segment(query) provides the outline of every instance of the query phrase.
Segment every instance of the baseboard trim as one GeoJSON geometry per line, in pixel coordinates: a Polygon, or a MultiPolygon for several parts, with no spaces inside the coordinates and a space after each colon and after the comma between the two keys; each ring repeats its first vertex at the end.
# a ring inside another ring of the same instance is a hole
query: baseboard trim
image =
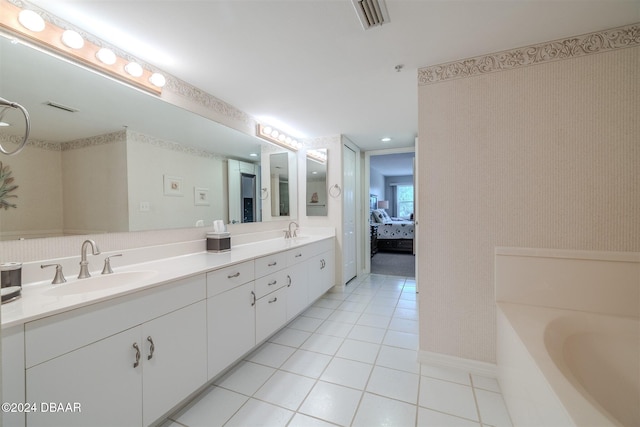
{"type": "Polygon", "coordinates": [[[457,369],[465,370],[471,373],[486,377],[497,378],[498,373],[496,364],[469,359],[462,358],[445,354],[426,351],[420,351],[418,355],[418,359],[420,363],[428,364],[457,369]]]}

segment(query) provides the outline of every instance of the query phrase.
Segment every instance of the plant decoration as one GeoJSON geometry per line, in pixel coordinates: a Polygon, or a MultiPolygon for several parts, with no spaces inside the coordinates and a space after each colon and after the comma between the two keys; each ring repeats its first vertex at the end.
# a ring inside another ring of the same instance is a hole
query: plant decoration
{"type": "Polygon", "coordinates": [[[14,179],[11,175],[12,171],[10,170],[10,166],[3,166],[2,162],[0,162],[0,208],[4,208],[6,210],[11,207],[11,208],[15,208],[18,206],[7,201],[7,199],[12,198],[17,198],[18,196],[14,194],[9,194],[18,188],[18,185],[13,185],[14,179]]]}

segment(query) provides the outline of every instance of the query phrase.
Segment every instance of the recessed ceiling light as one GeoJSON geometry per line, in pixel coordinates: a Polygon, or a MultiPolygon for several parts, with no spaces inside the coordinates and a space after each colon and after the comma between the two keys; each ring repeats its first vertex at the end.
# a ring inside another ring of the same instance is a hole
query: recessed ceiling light
{"type": "Polygon", "coordinates": [[[256,153],[250,153],[249,156],[252,157],[258,157],[258,154],[256,153]]]}
{"type": "Polygon", "coordinates": [[[391,140],[391,138],[389,137],[385,137],[380,140],[383,142],[390,142],[391,140]]]}

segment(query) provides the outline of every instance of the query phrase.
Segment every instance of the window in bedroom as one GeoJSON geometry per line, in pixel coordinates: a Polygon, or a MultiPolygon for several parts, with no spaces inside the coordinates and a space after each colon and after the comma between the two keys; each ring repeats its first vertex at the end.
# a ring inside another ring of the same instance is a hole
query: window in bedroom
{"type": "Polygon", "coordinates": [[[397,185],[396,198],[396,208],[397,216],[401,218],[409,219],[414,212],[414,190],[413,185],[397,185]]]}

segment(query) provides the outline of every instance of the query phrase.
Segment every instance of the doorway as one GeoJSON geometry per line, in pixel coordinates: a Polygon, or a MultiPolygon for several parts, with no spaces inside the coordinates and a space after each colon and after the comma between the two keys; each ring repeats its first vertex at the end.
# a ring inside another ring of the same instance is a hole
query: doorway
{"type": "Polygon", "coordinates": [[[415,210],[414,163],[415,153],[413,149],[405,149],[394,152],[385,151],[367,153],[368,162],[369,200],[369,243],[370,255],[369,264],[371,273],[408,277],[415,277],[415,210]]]}

